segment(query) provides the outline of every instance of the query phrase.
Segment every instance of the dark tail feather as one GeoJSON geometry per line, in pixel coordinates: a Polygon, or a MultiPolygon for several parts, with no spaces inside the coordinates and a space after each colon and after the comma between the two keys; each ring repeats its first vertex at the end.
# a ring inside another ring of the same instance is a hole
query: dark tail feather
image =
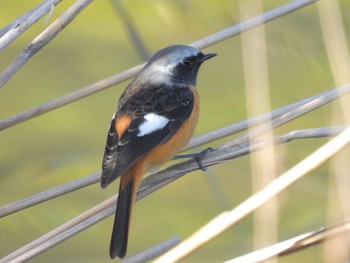
{"type": "Polygon", "coordinates": [[[120,186],[115,217],[111,241],[110,246],[110,256],[112,259],[116,257],[122,258],[126,255],[128,239],[129,225],[131,214],[131,212],[134,200],[133,193],[135,185],[133,180],[129,182],[122,190],[120,186]]]}

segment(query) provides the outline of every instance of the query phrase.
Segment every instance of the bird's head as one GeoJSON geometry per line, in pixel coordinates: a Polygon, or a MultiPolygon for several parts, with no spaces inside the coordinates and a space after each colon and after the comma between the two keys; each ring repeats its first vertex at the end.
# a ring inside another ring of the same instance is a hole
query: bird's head
{"type": "Polygon", "coordinates": [[[204,54],[194,47],[183,45],[174,45],[163,49],[154,54],[141,71],[137,78],[140,82],[144,83],[148,82],[154,84],[181,85],[196,85],[197,75],[199,68],[203,62],[217,55],[218,54],[204,54]]]}

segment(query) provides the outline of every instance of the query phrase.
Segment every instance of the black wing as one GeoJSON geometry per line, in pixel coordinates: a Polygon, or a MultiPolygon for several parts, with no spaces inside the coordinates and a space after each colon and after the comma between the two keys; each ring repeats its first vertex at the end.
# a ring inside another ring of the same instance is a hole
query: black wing
{"type": "Polygon", "coordinates": [[[115,125],[116,117],[112,120],[107,139],[102,168],[101,185],[103,188],[123,174],[141,158],[154,147],[167,141],[175,134],[192,112],[194,104],[194,93],[188,88],[181,87],[161,88],[154,87],[154,89],[142,89],[137,93],[129,98],[125,103],[118,108],[117,116],[126,114],[135,116],[120,139],[115,129],[115,125]],[[169,121],[163,128],[141,136],[139,128],[146,120],[144,117],[151,112],[169,119],[169,121]]]}
{"type": "Polygon", "coordinates": [[[115,129],[115,120],[116,122],[115,116],[114,116],[111,122],[108,132],[106,144],[104,154],[102,166],[101,185],[102,188],[104,188],[109,184],[108,179],[112,176],[111,172],[113,171],[115,164],[117,155],[118,137],[117,131],[115,129]]]}

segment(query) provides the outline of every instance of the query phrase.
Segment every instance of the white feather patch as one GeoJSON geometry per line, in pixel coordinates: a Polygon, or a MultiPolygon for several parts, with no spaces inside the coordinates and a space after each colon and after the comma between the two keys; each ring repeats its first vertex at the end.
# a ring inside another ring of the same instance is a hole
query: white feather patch
{"type": "Polygon", "coordinates": [[[145,121],[139,126],[139,132],[136,136],[141,137],[150,134],[154,132],[162,129],[167,125],[169,121],[166,117],[158,115],[154,113],[150,113],[144,116],[145,121]]]}
{"type": "Polygon", "coordinates": [[[174,67],[174,65],[164,65],[152,64],[144,73],[144,78],[153,83],[167,83],[171,84],[172,74],[172,70],[174,67]]]}

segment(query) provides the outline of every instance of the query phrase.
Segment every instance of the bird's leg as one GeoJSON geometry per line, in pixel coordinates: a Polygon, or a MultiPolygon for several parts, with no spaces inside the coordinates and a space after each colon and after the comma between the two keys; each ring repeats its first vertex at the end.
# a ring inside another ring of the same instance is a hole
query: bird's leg
{"type": "Polygon", "coordinates": [[[210,147],[198,153],[188,154],[181,155],[177,155],[172,159],[174,160],[186,158],[194,158],[196,161],[199,167],[202,171],[206,171],[207,169],[203,164],[201,158],[207,153],[213,151],[213,148],[210,147]]]}

